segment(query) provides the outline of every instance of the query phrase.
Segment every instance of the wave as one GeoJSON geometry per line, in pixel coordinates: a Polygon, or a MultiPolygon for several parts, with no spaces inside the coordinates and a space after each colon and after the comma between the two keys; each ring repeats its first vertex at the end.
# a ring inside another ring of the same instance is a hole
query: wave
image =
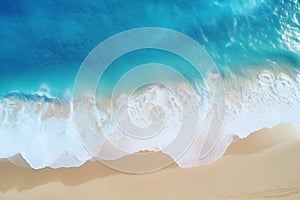
{"type": "MultiPolygon", "coordinates": [[[[218,108],[210,104],[208,97],[193,93],[190,86],[181,83],[176,85],[175,94],[161,85],[155,84],[147,86],[135,96],[125,94],[121,94],[114,104],[114,109],[110,106],[95,107],[96,103],[89,95],[84,99],[60,98],[39,92],[28,94],[17,92],[9,93],[0,98],[0,158],[10,158],[16,155],[21,155],[32,168],[37,169],[48,167],[56,168],[80,166],[85,162],[96,157],[100,159],[113,160],[141,151],[161,151],[171,156],[180,167],[190,167],[213,162],[222,156],[229,145],[237,138],[247,137],[251,132],[267,127],[272,127],[283,122],[300,123],[300,73],[294,76],[278,71],[263,70],[259,72],[251,72],[251,76],[244,77],[238,76],[225,81],[225,108],[223,128],[213,147],[209,147],[204,144],[212,113],[218,108]],[[195,129],[193,140],[187,148],[179,154],[167,146],[176,139],[176,138],[181,129],[187,131],[195,129]],[[191,114],[196,109],[200,109],[195,123],[191,114]],[[145,134],[142,139],[135,139],[135,132],[145,134]],[[199,152],[203,150],[210,153],[201,157],[199,152]],[[118,112],[117,117],[112,115],[112,108],[118,112]],[[87,138],[94,135],[95,140],[87,138]],[[197,124],[197,120],[203,122],[197,124]],[[78,114],[74,116],[74,111],[78,114]]],[[[11,159],[17,165],[18,161],[11,159]]]]}

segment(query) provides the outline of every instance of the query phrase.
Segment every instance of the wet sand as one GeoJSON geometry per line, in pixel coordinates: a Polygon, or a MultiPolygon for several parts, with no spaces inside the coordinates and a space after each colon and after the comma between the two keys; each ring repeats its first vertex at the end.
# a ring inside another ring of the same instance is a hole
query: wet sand
{"type": "Polygon", "coordinates": [[[174,164],[166,169],[153,173],[138,175],[121,173],[108,168],[97,162],[90,161],[78,168],[34,170],[15,166],[7,162],[0,162],[0,199],[33,199],[52,199],[131,199],[300,199],[300,125],[288,124],[283,124],[271,129],[264,129],[254,133],[247,138],[233,143],[222,158],[211,164],[187,169],[181,169],[174,164]]]}

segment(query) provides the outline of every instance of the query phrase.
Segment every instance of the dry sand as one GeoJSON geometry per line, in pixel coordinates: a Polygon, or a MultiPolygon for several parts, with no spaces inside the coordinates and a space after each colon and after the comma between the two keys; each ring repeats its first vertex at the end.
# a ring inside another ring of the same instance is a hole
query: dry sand
{"type": "Polygon", "coordinates": [[[96,162],[88,162],[80,168],[34,170],[15,166],[7,162],[0,162],[0,199],[28,199],[32,200],[37,199],[53,200],[58,199],[70,199],[74,200],[83,199],[188,199],[300,199],[300,125],[283,124],[271,129],[265,129],[254,133],[246,139],[240,140],[231,145],[224,156],[213,164],[186,169],[182,169],[174,165],[158,172],[140,175],[124,174],[108,168],[96,162]]]}

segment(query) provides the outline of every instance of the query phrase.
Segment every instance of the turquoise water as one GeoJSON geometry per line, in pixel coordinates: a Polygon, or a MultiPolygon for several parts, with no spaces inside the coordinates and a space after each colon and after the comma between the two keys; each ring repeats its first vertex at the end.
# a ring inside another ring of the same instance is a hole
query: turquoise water
{"type": "Polygon", "coordinates": [[[0,36],[1,40],[0,47],[0,88],[2,96],[11,91],[30,92],[37,91],[43,83],[47,85],[53,94],[63,94],[66,89],[71,89],[77,71],[81,63],[88,54],[98,43],[119,32],[138,27],[153,26],[170,28],[188,35],[200,43],[216,63],[224,77],[233,72],[241,73],[246,66],[258,67],[262,64],[270,67],[276,63],[283,67],[289,64],[292,68],[299,69],[300,64],[299,47],[300,29],[299,20],[300,22],[299,1],[240,1],[236,0],[226,1],[166,1],[162,2],[154,1],[83,1],[45,1],[39,2],[33,1],[3,0],[0,4],[0,36]]]}
{"type": "MultiPolygon", "coordinates": [[[[168,66],[182,74],[182,75],[187,81],[192,82],[196,79],[202,80],[201,74],[187,61],[179,56],[166,51],[159,50],[153,49],[146,49],[140,50],[133,51],[121,56],[110,65],[106,70],[99,82],[97,90],[97,94],[103,93],[106,94],[110,94],[113,89],[118,82],[119,79],[130,70],[134,69],[137,66],[147,63],[157,63],[162,64],[168,66]]],[[[160,71],[155,72],[151,72],[156,75],[152,75],[159,77],[160,71]]],[[[176,78],[172,78],[170,75],[170,81],[176,82],[176,78]]],[[[142,76],[136,78],[144,78],[148,74],[143,74],[142,76]]]]}

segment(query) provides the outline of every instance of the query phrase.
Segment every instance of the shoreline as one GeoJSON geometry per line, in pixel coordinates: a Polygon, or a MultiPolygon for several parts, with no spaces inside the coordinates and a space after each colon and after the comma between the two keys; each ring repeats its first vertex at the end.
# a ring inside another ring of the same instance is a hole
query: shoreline
{"type": "Polygon", "coordinates": [[[190,168],[179,168],[174,164],[167,168],[153,173],[137,175],[120,173],[97,163],[89,161],[79,168],[71,168],[53,169],[47,168],[40,170],[36,170],[18,167],[8,162],[0,162],[0,199],[44,199],[65,198],[80,199],[84,198],[97,199],[101,198],[108,199],[138,199],[146,194],[149,199],[159,198],[164,199],[197,199],[201,198],[208,199],[264,199],[273,198],[296,199],[300,197],[300,159],[296,160],[300,150],[300,125],[292,124],[282,124],[270,129],[264,129],[255,132],[248,137],[232,143],[223,157],[211,164],[190,168]]]}

